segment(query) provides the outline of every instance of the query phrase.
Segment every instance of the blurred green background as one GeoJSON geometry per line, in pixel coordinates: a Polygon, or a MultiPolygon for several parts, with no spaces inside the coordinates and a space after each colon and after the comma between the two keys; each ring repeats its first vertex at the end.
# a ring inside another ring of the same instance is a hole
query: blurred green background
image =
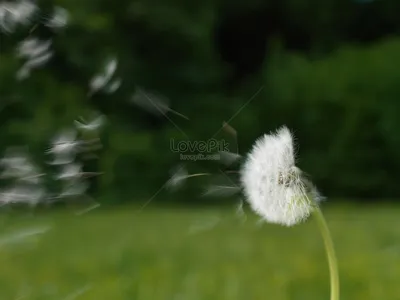
{"type": "Polygon", "coordinates": [[[400,299],[400,290],[396,281],[400,276],[399,211],[400,181],[400,100],[400,36],[399,0],[352,1],[348,0],[220,1],[163,1],[45,0],[36,2],[40,10],[30,26],[20,26],[12,32],[0,32],[0,152],[13,145],[26,145],[38,163],[45,169],[46,150],[52,137],[75,120],[96,110],[106,116],[107,122],[101,133],[102,149],[97,153],[98,159],[87,167],[89,171],[104,172],[91,180],[90,195],[103,205],[79,219],[70,211],[19,213],[1,212],[3,241],[11,231],[44,223],[52,229],[37,240],[0,243],[0,299],[16,299],[26,292],[26,299],[202,299],[327,299],[329,294],[327,266],[321,241],[311,222],[290,229],[267,225],[259,227],[253,214],[243,223],[234,216],[239,197],[199,197],[212,178],[197,178],[189,181],[176,193],[168,193],[164,188],[175,166],[183,163],[191,173],[204,172],[219,174],[224,167],[217,161],[183,161],[178,153],[171,150],[171,141],[206,141],[211,138],[228,141],[230,151],[244,155],[258,137],[285,124],[295,132],[299,165],[329,200],[325,208],[337,246],[342,282],[343,299],[400,299]],[[51,41],[53,56],[45,66],[34,70],[26,80],[16,80],[16,73],[24,62],[16,54],[17,45],[28,36],[51,41]],[[112,56],[119,62],[114,77],[122,79],[120,88],[112,93],[99,91],[88,97],[90,81],[112,56]],[[187,116],[188,120],[168,111],[158,115],[132,103],[131,98],[142,89],[169,100],[170,109],[187,116]],[[66,8],[69,16],[67,26],[56,30],[43,25],[56,6],[66,8]],[[237,131],[237,138],[220,126],[226,121],[237,131]],[[199,232],[189,230],[197,221],[201,224],[199,232]]]}

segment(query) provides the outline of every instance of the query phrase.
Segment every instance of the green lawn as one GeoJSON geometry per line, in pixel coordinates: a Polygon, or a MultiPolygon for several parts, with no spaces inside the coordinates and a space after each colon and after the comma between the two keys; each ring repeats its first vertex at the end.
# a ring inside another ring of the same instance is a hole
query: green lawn
{"type": "MultiPolygon", "coordinates": [[[[147,208],[139,214],[134,207],[110,211],[98,209],[77,217],[71,212],[17,216],[2,214],[0,218],[0,300],[30,299],[35,300],[57,299],[118,300],[194,300],[207,299],[226,300],[245,299],[300,300],[329,299],[329,283],[328,268],[322,241],[313,220],[292,228],[286,228],[275,225],[257,224],[258,218],[251,213],[247,213],[247,220],[239,218],[233,208],[207,209],[147,208]]],[[[330,207],[324,209],[336,246],[341,278],[341,299],[359,300],[383,300],[400,299],[400,207],[378,208],[330,207]]]]}

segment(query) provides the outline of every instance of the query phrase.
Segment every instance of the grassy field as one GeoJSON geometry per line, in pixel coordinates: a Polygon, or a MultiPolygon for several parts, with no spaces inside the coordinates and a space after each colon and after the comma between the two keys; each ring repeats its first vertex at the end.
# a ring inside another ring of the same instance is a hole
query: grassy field
{"type": "MultiPolygon", "coordinates": [[[[147,208],[139,214],[135,208],[127,207],[110,211],[99,209],[77,217],[71,212],[34,215],[0,215],[0,300],[28,299],[37,300],[55,299],[120,300],[192,300],[209,299],[226,300],[245,299],[302,300],[329,299],[329,280],[327,263],[321,238],[313,220],[299,226],[288,228],[266,224],[260,225],[253,213],[247,213],[247,218],[236,215],[234,209],[166,208],[147,208]]],[[[400,299],[400,207],[368,208],[340,207],[329,207],[324,210],[335,241],[341,277],[341,299],[362,300],[383,300],[400,299]]]]}

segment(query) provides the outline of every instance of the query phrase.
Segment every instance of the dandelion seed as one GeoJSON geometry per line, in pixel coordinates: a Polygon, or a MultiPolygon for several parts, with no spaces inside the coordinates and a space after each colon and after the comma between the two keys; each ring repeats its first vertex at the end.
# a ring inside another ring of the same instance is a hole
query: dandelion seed
{"type": "Polygon", "coordinates": [[[50,47],[52,43],[51,40],[46,41],[42,41],[34,37],[28,37],[28,38],[21,42],[17,48],[17,55],[20,57],[33,58],[48,52],[50,47]]]}
{"type": "Polygon", "coordinates": [[[247,215],[246,215],[243,207],[244,205],[244,201],[241,200],[237,206],[236,211],[236,215],[241,219],[243,220],[241,221],[246,221],[247,219],[247,215]]]}
{"type": "Polygon", "coordinates": [[[212,174],[208,173],[202,173],[188,174],[188,173],[185,167],[181,165],[178,166],[173,169],[172,170],[172,175],[165,185],[167,189],[171,190],[180,188],[187,179],[195,177],[204,176],[208,176],[212,174]]]}
{"type": "Polygon", "coordinates": [[[79,181],[74,181],[76,182],[69,183],[65,186],[60,194],[57,198],[63,198],[76,197],[83,196],[89,187],[89,185],[87,182],[79,181]]]}
{"type": "Polygon", "coordinates": [[[85,286],[79,289],[78,289],[65,297],[63,300],[73,300],[78,299],[78,297],[82,295],[91,289],[93,287],[89,284],[85,286]]]}
{"type": "Polygon", "coordinates": [[[31,184],[39,184],[41,181],[41,177],[45,176],[47,174],[43,173],[40,173],[42,174],[36,174],[23,177],[18,178],[18,182],[19,181],[31,184]]]}
{"type": "Polygon", "coordinates": [[[203,196],[214,196],[218,197],[221,196],[226,197],[231,196],[239,192],[240,192],[241,188],[237,186],[233,186],[217,185],[210,185],[203,194],[203,196]]]}
{"type": "Polygon", "coordinates": [[[42,66],[48,62],[51,58],[53,55],[53,53],[46,53],[39,55],[31,59],[26,62],[23,68],[30,69],[35,69],[42,66]]]}
{"type": "Polygon", "coordinates": [[[43,234],[49,231],[52,228],[49,226],[45,226],[43,227],[29,228],[22,230],[16,232],[0,238],[0,247],[9,244],[18,243],[26,240],[27,238],[39,235],[39,234],[43,234]]]}
{"type": "Polygon", "coordinates": [[[98,203],[96,203],[87,208],[77,212],[75,214],[79,216],[87,213],[101,206],[100,205],[99,203],[98,203]]]}
{"type": "Polygon", "coordinates": [[[31,72],[31,70],[24,65],[23,67],[18,70],[16,75],[16,79],[20,81],[23,80],[24,80],[30,76],[31,72]]]}
{"type": "Polygon", "coordinates": [[[30,1],[22,0],[17,2],[16,2],[12,10],[15,20],[19,23],[25,24],[25,25],[30,23],[31,22],[31,18],[36,11],[38,10],[37,6],[32,2],[30,1]]]}
{"type": "Polygon", "coordinates": [[[45,198],[46,194],[44,189],[39,186],[25,185],[18,185],[11,188],[6,192],[1,194],[3,199],[2,198],[2,202],[6,204],[15,203],[24,203],[33,206],[37,204],[45,198]]]}
{"type": "Polygon", "coordinates": [[[90,87],[91,93],[93,93],[101,89],[107,84],[108,80],[108,78],[103,75],[97,75],[91,80],[89,85],[90,87]]]}
{"type": "Polygon", "coordinates": [[[46,41],[40,41],[39,39],[30,37],[26,39],[20,43],[17,49],[17,55],[20,57],[26,58],[28,59],[22,67],[17,71],[16,77],[19,81],[27,78],[30,74],[31,70],[42,66],[50,60],[53,54],[49,49],[52,43],[50,40],[46,41]]]}
{"type": "Polygon", "coordinates": [[[195,234],[213,229],[214,228],[220,223],[221,219],[221,218],[217,216],[213,216],[206,219],[196,221],[196,222],[189,227],[188,234],[190,235],[195,234]]]}
{"type": "Polygon", "coordinates": [[[141,88],[137,88],[136,92],[131,98],[131,102],[136,105],[149,112],[158,115],[164,115],[170,110],[168,98],[148,92],[141,88]]]}
{"type": "Polygon", "coordinates": [[[18,24],[27,25],[32,22],[32,18],[35,13],[38,9],[34,3],[30,1],[22,0],[23,1],[10,2],[6,2],[0,3],[0,30],[10,33],[15,29],[18,24]]]}
{"type": "Polygon", "coordinates": [[[179,165],[179,166],[173,169],[171,178],[167,181],[166,187],[169,189],[177,189],[181,187],[188,176],[188,173],[186,169],[183,165],[179,165]]]}
{"type": "Polygon", "coordinates": [[[55,154],[55,160],[49,164],[62,164],[69,163],[73,161],[78,150],[80,142],[76,140],[77,134],[75,130],[63,130],[52,142],[52,147],[45,153],[55,154]]]}
{"type": "Polygon", "coordinates": [[[134,104],[143,109],[155,115],[159,116],[164,115],[169,112],[173,113],[183,118],[188,119],[185,115],[183,115],[176,111],[170,108],[169,100],[165,97],[155,93],[151,93],[141,88],[137,88],[135,94],[131,97],[130,101],[134,104]]]}
{"type": "Polygon", "coordinates": [[[63,168],[60,174],[59,173],[56,177],[57,180],[67,180],[76,179],[82,176],[82,165],[77,163],[71,163],[63,166],[63,168]]]}
{"type": "Polygon", "coordinates": [[[119,78],[115,80],[111,83],[110,84],[106,89],[106,92],[110,94],[111,94],[117,91],[121,85],[122,84],[122,80],[119,78]]]}
{"type": "Polygon", "coordinates": [[[71,163],[75,160],[75,154],[73,153],[59,153],[54,157],[55,158],[51,161],[46,162],[50,165],[63,165],[71,163]]]}
{"type": "Polygon", "coordinates": [[[11,179],[15,179],[29,181],[36,181],[35,177],[39,177],[39,173],[37,168],[30,160],[27,154],[23,149],[14,147],[7,148],[7,150],[4,158],[0,159],[0,165],[3,169],[2,173],[0,174],[0,178],[11,179]]]}
{"type": "Polygon", "coordinates": [[[106,120],[104,115],[100,115],[97,117],[90,122],[86,122],[82,117],[81,120],[82,121],[74,121],[75,124],[78,129],[86,131],[95,131],[99,129],[105,124],[105,120],[106,120]]]}
{"type": "MultiPolygon", "coordinates": [[[[97,75],[90,81],[89,86],[90,90],[89,92],[89,96],[98,91],[104,89],[112,78],[117,68],[118,63],[116,58],[112,58],[114,59],[111,59],[107,62],[105,67],[101,74],[97,75]]],[[[117,85],[118,85],[118,80],[112,84],[117,85]]],[[[112,88],[117,88],[120,86],[115,86],[112,88]]]]}
{"type": "Polygon", "coordinates": [[[224,164],[229,166],[236,162],[242,158],[242,156],[236,153],[234,153],[226,151],[219,151],[220,157],[220,161],[224,164]]]}
{"type": "Polygon", "coordinates": [[[117,59],[113,58],[109,60],[110,61],[106,64],[105,71],[105,76],[110,79],[115,72],[117,68],[118,63],[117,59]]]}
{"type": "Polygon", "coordinates": [[[54,12],[52,17],[46,22],[46,26],[57,29],[65,27],[67,25],[69,18],[69,14],[67,10],[61,7],[57,6],[54,8],[54,12]]]}

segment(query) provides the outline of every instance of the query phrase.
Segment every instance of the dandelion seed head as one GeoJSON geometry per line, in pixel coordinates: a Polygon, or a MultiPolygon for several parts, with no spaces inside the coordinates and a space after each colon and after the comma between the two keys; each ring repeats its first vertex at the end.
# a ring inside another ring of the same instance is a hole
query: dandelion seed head
{"type": "Polygon", "coordinates": [[[288,226],[294,225],[308,218],[313,209],[313,200],[318,202],[318,198],[311,200],[309,185],[303,179],[301,170],[295,166],[295,158],[293,142],[293,138],[288,128],[284,126],[275,133],[267,134],[257,140],[246,159],[240,173],[240,178],[246,198],[252,209],[270,223],[276,223],[288,226]]]}

